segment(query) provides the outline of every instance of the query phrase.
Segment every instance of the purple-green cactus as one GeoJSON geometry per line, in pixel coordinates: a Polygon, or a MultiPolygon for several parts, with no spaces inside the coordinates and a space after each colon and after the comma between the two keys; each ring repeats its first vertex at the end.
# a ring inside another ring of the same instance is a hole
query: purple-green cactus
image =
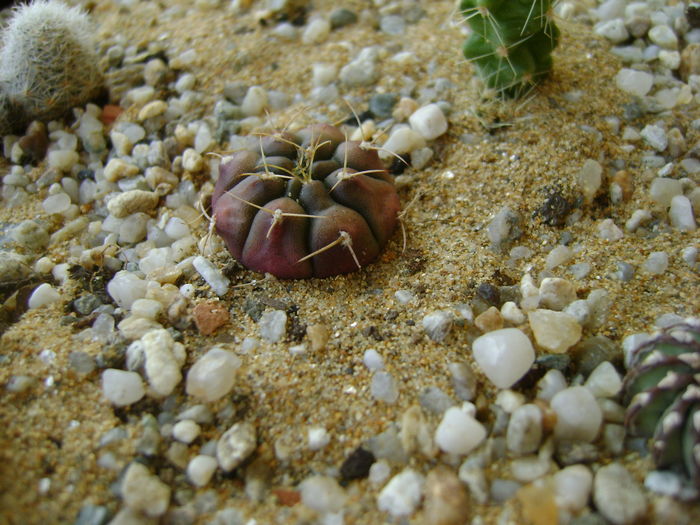
{"type": "Polygon", "coordinates": [[[628,407],[626,417],[626,425],[629,433],[636,436],[651,437],[651,452],[657,467],[683,470],[696,487],[700,488],[700,319],[695,319],[668,328],[633,351],[630,367],[624,382],[624,389],[628,407]]]}
{"type": "Polygon", "coordinates": [[[348,140],[338,128],[325,124],[316,124],[294,133],[283,132],[262,137],[258,149],[240,151],[222,165],[212,198],[213,217],[217,232],[224,240],[233,257],[250,269],[288,279],[330,276],[354,271],[375,260],[395,229],[400,205],[392,178],[386,171],[375,150],[364,147],[362,143],[348,140]]]}

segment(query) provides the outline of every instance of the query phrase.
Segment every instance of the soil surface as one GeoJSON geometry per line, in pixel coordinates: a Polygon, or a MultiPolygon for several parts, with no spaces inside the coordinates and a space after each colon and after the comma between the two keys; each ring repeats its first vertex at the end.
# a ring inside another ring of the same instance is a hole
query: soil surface
{"type": "MultiPolygon", "coordinates": [[[[342,67],[364,46],[381,45],[392,54],[406,50],[417,56],[410,68],[384,59],[376,86],[340,90],[363,111],[372,93],[400,91],[406,75],[416,81],[416,94],[441,77],[454,86],[439,98],[450,103],[449,131],[431,144],[436,156],[423,170],[405,169],[400,186],[405,237],[398,230],[378,261],[356,273],[322,280],[280,281],[235,267],[225,250],[213,257],[218,267],[231,267],[232,287],[221,299],[232,314],[229,324],[205,337],[192,326],[182,331],[188,366],[216,343],[238,352],[244,337],[259,337],[259,327],[246,311],[254,303],[290,312],[285,342],[265,343],[243,359],[240,377],[232,395],[211,405],[213,414],[224,409],[257,425],[259,446],[254,456],[255,467],[263,470],[268,493],[255,503],[244,494],[245,474],[218,472],[204,490],[191,487],[181,470],[166,461],[167,438],[159,455],[146,461],[173,490],[171,508],[186,505],[205,492],[212,502],[195,520],[204,523],[217,510],[233,506],[258,523],[308,523],[315,514],[300,504],[285,507],[272,489],[292,489],[311,473],[334,474],[353,450],[398,421],[426,387],[435,386],[454,396],[447,363],[461,361],[474,364],[469,345],[481,332],[469,321],[458,322],[444,343],[432,342],[421,325],[425,314],[472,301],[481,283],[503,286],[519,283],[524,273],[540,276],[547,253],[567,235],[578,250],[571,263],[590,262],[590,274],[576,280],[564,266],[550,271],[575,283],[580,299],[599,287],[608,291],[613,302],[604,326],[584,336],[604,335],[618,344],[628,334],[650,330],[660,314],[699,315],[698,276],[679,256],[683,247],[700,246],[697,233],[679,232],[668,227],[631,233],[614,242],[599,239],[597,225],[609,217],[621,228],[636,208],[654,209],[647,190],[656,172],[641,165],[639,149],[625,150],[620,133],[610,128],[610,116],[641,129],[653,116],[627,123],[623,117],[628,97],[615,86],[614,76],[622,65],[609,52],[609,43],[592,35],[590,26],[570,21],[559,21],[562,36],[551,77],[523,101],[485,100],[460,51],[463,34],[452,0],[422,2],[425,16],[399,36],[387,35],[364,21],[332,31],[326,42],[314,45],[272,37],[273,21],[259,19],[259,3],[242,13],[174,0],[125,4],[107,0],[89,2],[101,41],[120,35],[140,47],[157,40],[164,42],[170,57],[188,49],[196,49],[197,59],[191,68],[209,111],[228,82],[239,81],[306,97],[311,89],[311,65],[320,61],[342,67]],[[607,169],[616,158],[626,162],[634,188],[628,200],[614,204],[607,197],[609,175],[604,180],[599,198],[584,206],[577,222],[552,227],[539,211],[550,195],[576,196],[575,175],[587,159],[599,160],[607,169]],[[532,249],[532,257],[514,262],[490,245],[485,226],[504,205],[523,216],[523,235],[514,244],[532,249]],[[374,401],[369,390],[371,375],[361,360],[366,349],[378,350],[401,392],[395,404],[374,401]],[[671,265],[661,277],[638,271],[629,283],[609,278],[619,260],[640,267],[652,251],[667,251],[671,265]],[[289,347],[310,342],[304,327],[319,324],[326,328],[331,336],[325,350],[294,357],[289,347]],[[330,444],[318,452],[303,446],[309,426],[324,426],[331,436],[330,444]],[[403,306],[393,297],[398,290],[410,290],[416,298],[403,306]],[[177,4],[183,15],[162,20],[162,11],[177,4]]],[[[60,288],[61,302],[26,312],[1,335],[0,385],[21,374],[35,379],[35,385],[20,394],[4,391],[0,397],[0,523],[71,523],[85,504],[103,505],[114,513],[123,506],[115,487],[120,471],[101,468],[96,461],[107,449],[121,468],[135,458],[142,416],[189,403],[182,385],[167,402],[148,399],[124,409],[115,409],[102,398],[100,369],[85,377],[72,372],[67,355],[77,349],[97,357],[103,349],[99,344],[75,340],[76,327],[62,324],[69,302],[85,292],[84,283],[72,280],[60,288]],[[100,449],[99,438],[117,426],[125,430],[129,438],[100,449]],[[38,356],[46,348],[56,353],[55,360],[47,365],[38,356]]],[[[365,479],[348,483],[345,523],[382,523],[390,519],[376,508],[378,488],[365,479]]],[[[338,122],[351,116],[345,104],[316,105],[300,102],[268,116],[271,126],[310,122],[319,114],[338,122]]],[[[51,221],[40,206],[46,190],[18,208],[0,207],[0,223],[13,225],[31,217],[51,221]]],[[[700,115],[695,102],[665,114],[664,120],[682,129],[690,146],[700,140],[700,133],[689,124],[700,115]]],[[[480,419],[488,423],[497,389],[482,375],[475,403],[480,419]]],[[[631,452],[619,459],[642,481],[652,463],[631,452]]],[[[469,514],[494,524],[504,507],[472,503],[469,514]]],[[[56,262],[68,262],[72,240],[52,245],[46,254],[56,262]]],[[[212,423],[189,449],[192,457],[207,440],[217,438],[224,429],[212,423]]],[[[306,16],[329,16],[332,2],[311,1],[306,16]]],[[[372,2],[347,0],[342,5],[356,12],[378,13],[372,2]]],[[[409,465],[424,473],[443,460],[410,457],[409,465]]],[[[508,477],[507,458],[488,467],[488,478],[508,477]]],[[[199,300],[215,297],[201,279],[196,281],[199,300]]],[[[206,236],[207,221],[199,222],[197,235],[206,236]]],[[[424,523],[422,509],[409,522],[424,523]]],[[[520,388],[531,399],[533,387],[520,388]]],[[[512,501],[514,517],[521,509],[512,501]]],[[[440,417],[428,415],[433,426],[440,417]]]]}

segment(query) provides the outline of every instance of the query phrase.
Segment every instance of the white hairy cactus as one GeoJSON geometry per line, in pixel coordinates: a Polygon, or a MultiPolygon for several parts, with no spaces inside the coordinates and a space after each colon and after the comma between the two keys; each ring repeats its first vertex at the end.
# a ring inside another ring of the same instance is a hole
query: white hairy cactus
{"type": "Polygon", "coordinates": [[[98,61],[92,36],[93,29],[86,14],[78,8],[68,6],[57,0],[37,0],[30,4],[17,7],[3,35],[3,46],[0,52],[0,90],[4,91],[12,110],[8,116],[0,115],[0,124],[7,119],[12,127],[22,126],[33,120],[49,120],[61,117],[73,107],[83,105],[99,93],[103,85],[103,78],[98,66],[98,61]]]}

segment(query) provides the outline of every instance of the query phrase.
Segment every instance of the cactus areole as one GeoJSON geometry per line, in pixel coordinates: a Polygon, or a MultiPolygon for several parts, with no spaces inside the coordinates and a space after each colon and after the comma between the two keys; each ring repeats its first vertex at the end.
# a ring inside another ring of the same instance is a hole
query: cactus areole
{"type": "Polygon", "coordinates": [[[553,0],[461,0],[460,11],[470,26],[471,34],[464,45],[463,52],[466,58],[474,64],[479,75],[488,87],[494,89],[502,96],[516,97],[525,93],[549,73],[552,67],[551,53],[558,43],[559,31],[553,21],[552,8],[553,0]]]}
{"type": "Polygon", "coordinates": [[[352,272],[375,260],[395,229],[400,205],[391,175],[387,173],[375,150],[364,147],[362,143],[348,140],[338,128],[324,124],[316,124],[294,133],[282,132],[261,137],[257,149],[240,151],[222,163],[212,198],[213,217],[217,232],[224,240],[233,257],[251,270],[268,273],[284,279],[325,277],[352,272]]]}

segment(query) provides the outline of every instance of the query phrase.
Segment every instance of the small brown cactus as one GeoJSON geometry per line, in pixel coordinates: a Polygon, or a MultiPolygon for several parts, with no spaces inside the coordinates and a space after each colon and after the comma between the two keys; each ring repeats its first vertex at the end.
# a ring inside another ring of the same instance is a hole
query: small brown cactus
{"type": "Polygon", "coordinates": [[[375,260],[395,229],[400,205],[392,180],[375,151],[356,141],[349,141],[338,128],[325,124],[316,124],[294,133],[282,132],[260,138],[258,151],[249,150],[239,151],[221,165],[219,177],[212,196],[213,219],[218,233],[224,240],[232,255],[247,268],[289,279],[330,276],[354,271],[375,260]]]}

